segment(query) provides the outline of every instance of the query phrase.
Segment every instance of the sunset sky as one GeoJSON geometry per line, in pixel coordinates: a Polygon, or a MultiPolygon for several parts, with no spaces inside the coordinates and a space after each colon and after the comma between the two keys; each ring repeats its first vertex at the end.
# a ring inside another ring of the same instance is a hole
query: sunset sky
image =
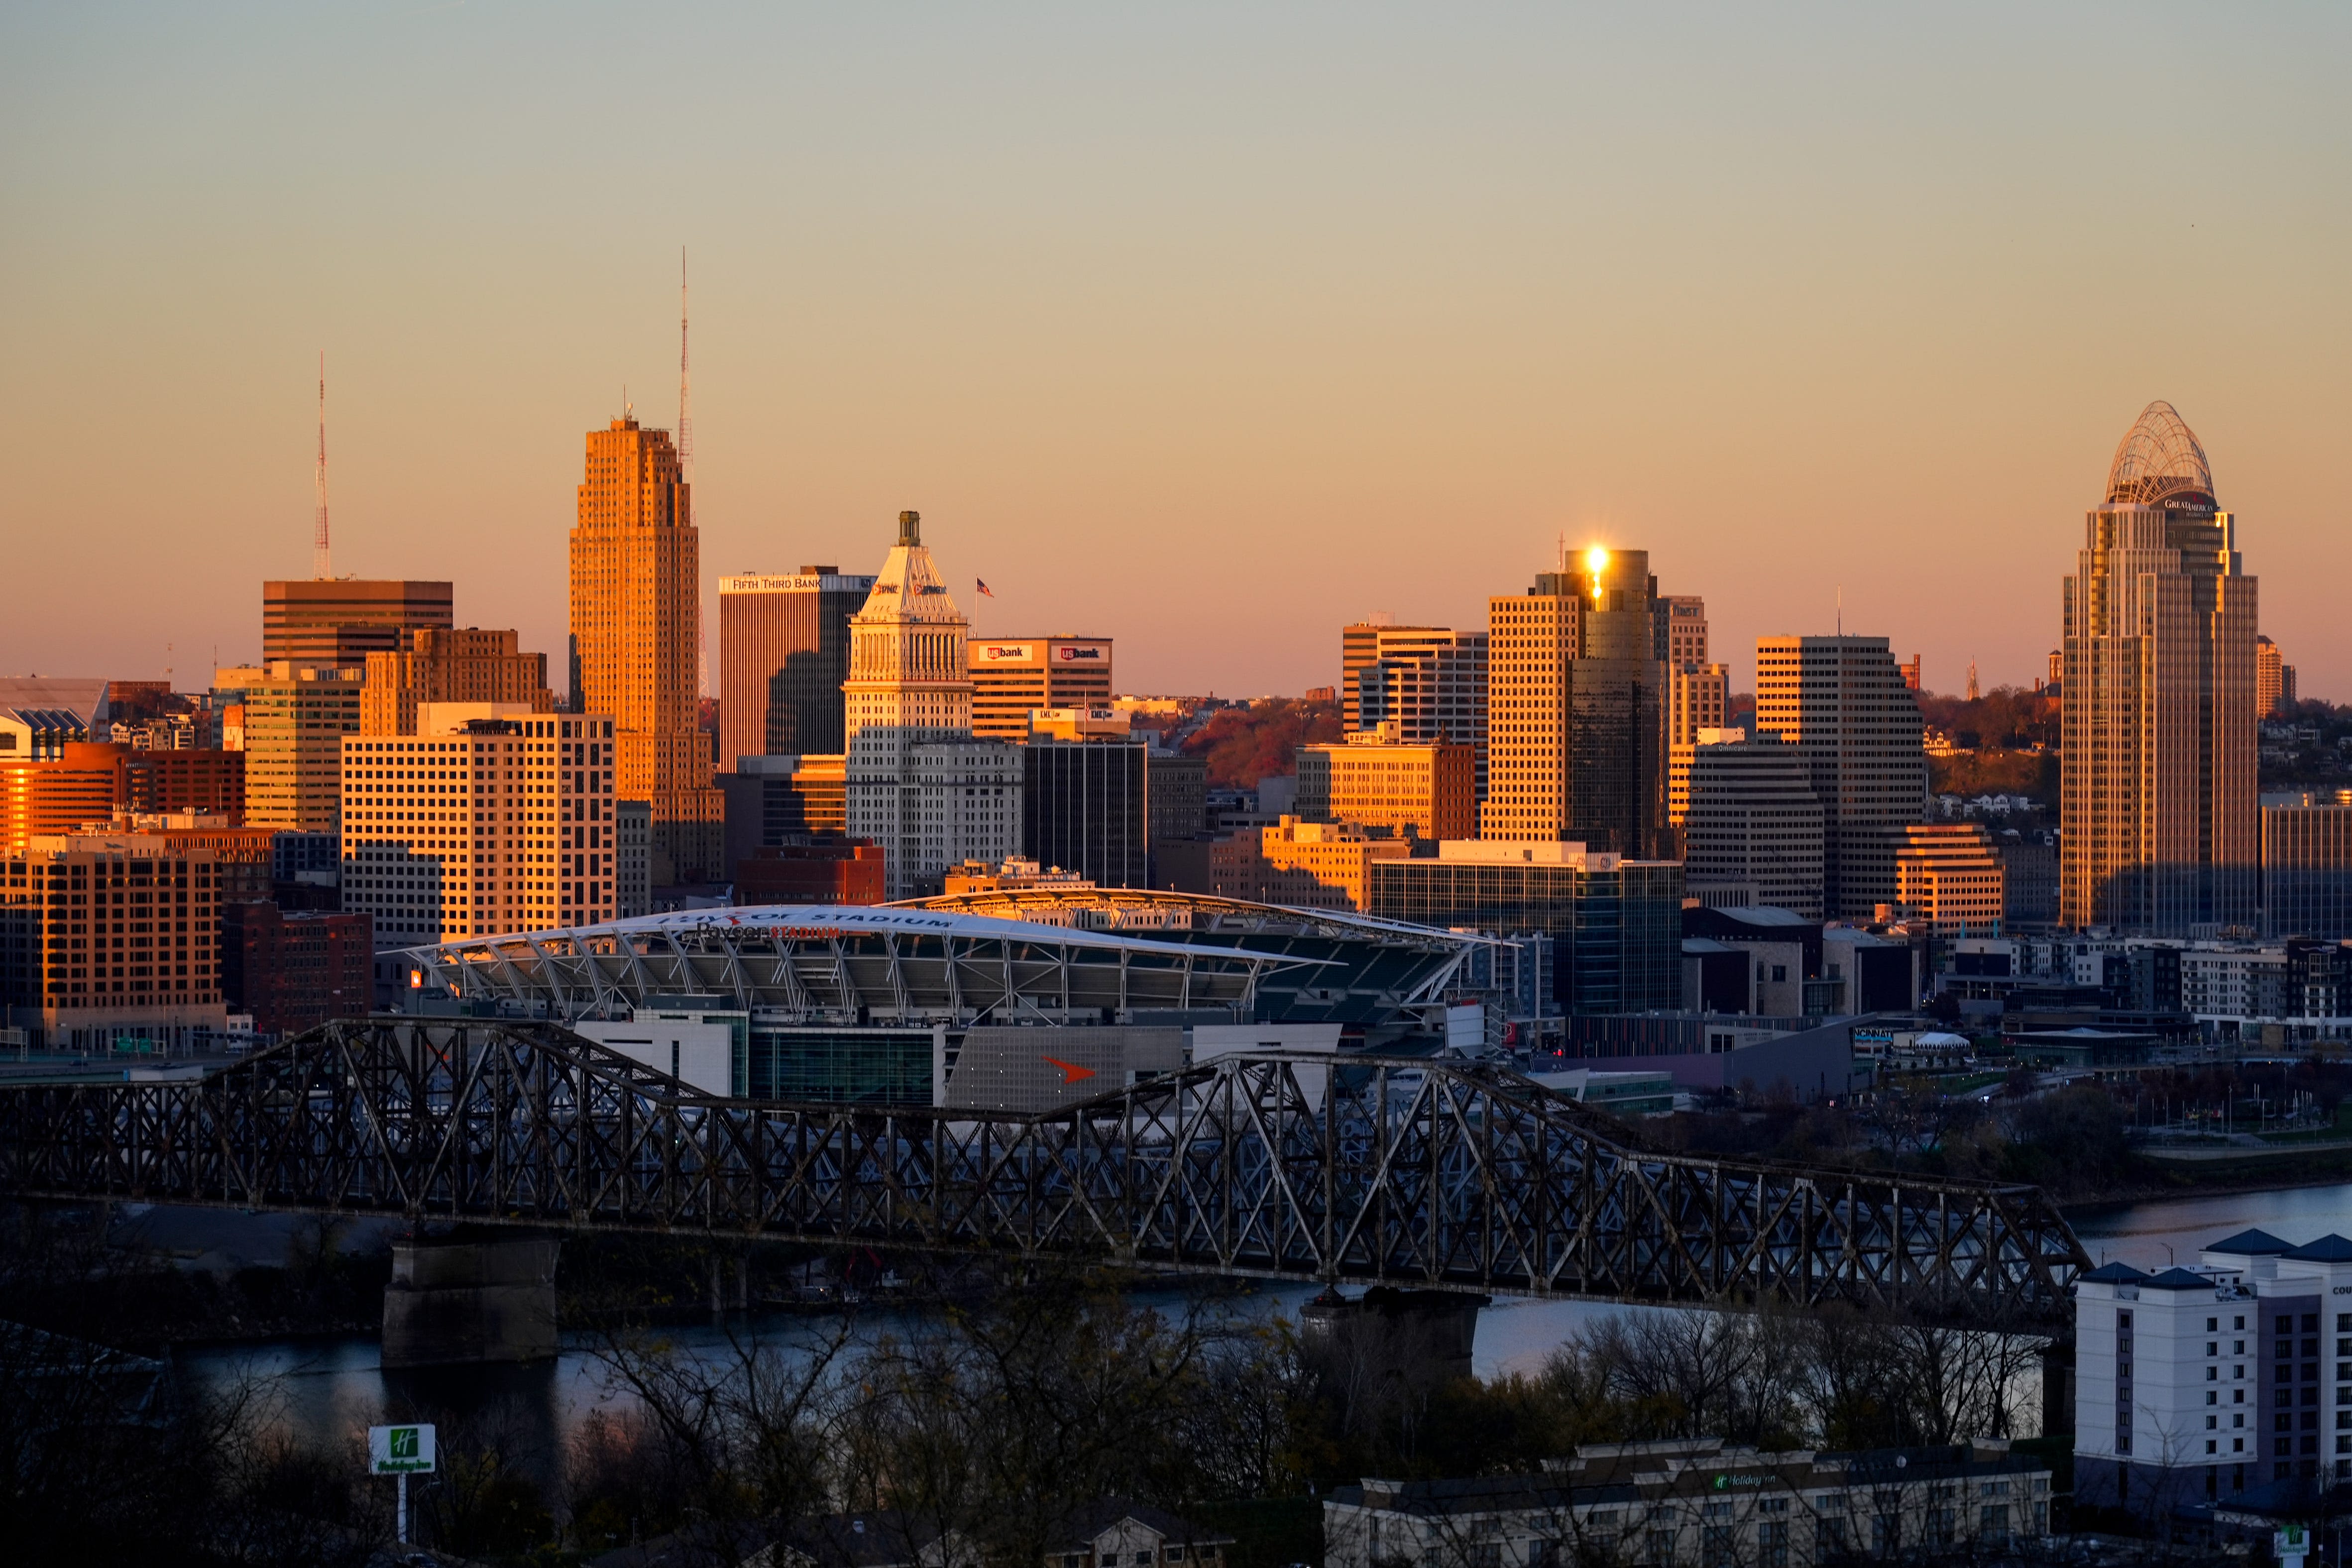
{"type": "Polygon", "coordinates": [[[566,552],[585,433],[631,399],[647,424],[676,419],[678,247],[692,251],[697,486],[712,670],[719,573],[877,565],[909,507],[982,632],[1114,636],[1123,689],[1251,695],[1333,681],[1340,624],[1382,609],[1405,621],[1483,626],[1487,595],[1523,590],[1561,539],[1647,548],[1665,590],[1706,597],[1718,657],[1747,684],[1756,636],[1832,629],[1888,634],[1936,689],[2032,680],[2057,635],[2059,589],[2116,442],[2148,399],[2170,399],[2200,435],[2303,694],[2352,701],[2345,468],[2352,402],[2352,9],[2342,5],[1903,7],[515,5],[8,6],[0,25],[0,672],[205,679],[258,651],[260,579],[309,573],[316,354],[328,354],[337,570],[455,581],[458,624],[515,627],[561,671],[566,552]]]}

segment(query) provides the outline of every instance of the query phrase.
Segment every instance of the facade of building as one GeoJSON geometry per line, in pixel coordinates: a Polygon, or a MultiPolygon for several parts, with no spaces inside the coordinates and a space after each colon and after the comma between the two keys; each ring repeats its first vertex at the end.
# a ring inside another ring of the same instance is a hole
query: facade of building
{"type": "Polygon", "coordinates": [[[2272,937],[2302,936],[2328,942],[2352,938],[2352,803],[2266,804],[2261,808],[2263,931],[2272,937]]]}
{"type": "Polygon", "coordinates": [[[418,733],[409,737],[349,735],[342,741],[343,809],[341,880],[343,907],[370,917],[373,940],[382,948],[409,948],[468,937],[581,926],[618,919],[618,816],[614,795],[616,723],[602,715],[538,714],[520,705],[501,714],[493,704],[426,704],[418,710],[418,733]]]}
{"type": "Polygon", "coordinates": [[[1210,847],[1211,890],[1222,897],[1299,909],[1365,910],[1368,907],[1371,866],[1380,861],[1405,858],[1412,847],[1402,838],[1372,837],[1353,824],[1305,822],[1286,814],[1276,825],[1217,840],[1210,847]]]}
{"type": "Polygon", "coordinates": [[[897,900],[939,889],[949,868],[970,859],[999,861],[1020,852],[1022,761],[1016,744],[974,737],[966,645],[968,623],[937,574],[914,511],[900,513],[898,536],[864,605],[852,621],[851,674],[844,688],[845,740],[845,809],[849,835],[877,844],[883,851],[890,896],[897,900]]]}
{"type": "Polygon", "coordinates": [[[108,822],[118,807],[129,805],[128,748],[103,742],[61,741],[37,760],[0,760],[0,853],[23,852],[34,837],[71,833],[90,824],[108,822]]]}
{"type": "Polygon", "coordinates": [[[1655,586],[1645,552],[1591,550],[1572,569],[1539,574],[1527,595],[1490,599],[1487,792],[1482,813],[1482,833],[1501,841],[1543,838],[1575,842],[1637,858],[1656,853],[1665,839],[1667,667],[1655,658],[1655,586]]]}
{"type": "Polygon", "coordinates": [[[1896,901],[1895,854],[1905,827],[1923,818],[1928,779],[1919,710],[1884,637],[1769,637],[1758,642],[1756,729],[1798,747],[1824,814],[1824,912],[1829,919],[1869,918],[1876,906],[1896,901]]]}
{"type": "Polygon", "coordinates": [[[159,750],[142,748],[134,744],[126,761],[128,805],[137,811],[151,813],[198,813],[242,822],[245,815],[245,753],[240,751],[193,747],[159,750]]]}
{"type": "Polygon", "coordinates": [[[842,838],[845,836],[845,757],[836,755],[739,756],[736,770],[717,776],[727,805],[727,858],[730,868],[761,848],[842,838]]]}
{"type": "Polygon", "coordinates": [[[1653,610],[1654,658],[1675,668],[1692,664],[1705,668],[1708,662],[1708,628],[1703,597],[1696,595],[1662,595],[1655,598],[1653,610]]]}
{"type": "Polygon", "coordinates": [[[1914,824],[1904,829],[1904,839],[1896,857],[1896,914],[1906,920],[1925,920],[1934,934],[1940,937],[2000,936],[2007,908],[2005,863],[1992,835],[1980,824],[1964,823],[1914,824]]]}
{"type": "Polygon", "coordinates": [[[2301,1247],[2252,1229],[2204,1247],[2197,1265],[2145,1272],[2116,1260],[2082,1276],[2076,1286],[2075,1454],[2076,1498],[2083,1502],[2150,1515],[2218,1500],[2290,1478],[2333,1483],[2352,1478],[2352,1242],[2333,1234],[2301,1247]]]}
{"type": "Polygon", "coordinates": [[[219,985],[219,902],[213,851],[170,835],[103,832],[37,837],[23,848],[0,856],[0,996],[8,1026],[22,1028],[51,1049],[112,1049],[135,1039],[158,1047],[185,1047],[226,1026],[219,985]]]}
{"type": "Polygon", "coordinates": [[[2256,640],[2256,710],[2259,717],[2268,720],[2292,710],[2297,700],[2294,666],[2284,663],[2282,650],[2267,635],[2258,635],[2256,640]]]}
{"type": "Polygon", "coordinates": [[[335,832],[340,827],[341,763],[342,739],[359,730],[363,673],[362,667],[315,667],[278,662],[247,678],[244,691],[246,820],[254,826],[316,832],[335,832]]]}
{"type": "Polygon", "coordinates": [[[844,753],[842,688],[849,674],[850,623],[875,584],[872,576],[843,575],[834,564],[803,565],[793,574],[740,574],[719,578],[720,684],[719,772],[735,771],[740,757],[844,753]]]}
{"type": "Polygon", "coordinates": [[[1689,800],[1681,826],[1687,890],[1704,901],[1716,898],[1785,909],[1818,921],[1824,914],[1824,813],[1811,787],[1810,770],[1796,748],[1770,740],[1748,740],[1742,730],[1710,729],[1699,731],[1693,745],[1675,748],[1678,764],[1688,779],[1689,800]]]}
{"type": "Polygon", "coordinates": [[[489,702],[520,704],[539,712],[553,712],[557,703],[548,687],[545,655],[520,651],[517,631],[425,627],[415,631],[410,643],[401,650],[369,653],[365,661],[360,709],[360,732],[381,735],[414,734],[418,704],[489,702]]]}
{"type": "Polygon", "coordinates": [[[2075,572],[2063,584],[2061,924],[2155,935],[2189,936],[2254,928],[2259,902],[2256,654],[2257,579],[2244,574],[2233,515],[2218,508],[2210,466],[2197,438],[2168,404],[2152,403],[2116,451],[2103,503],[2088,513],[2075,572]]]}
{"type": "Polygon", "coordinates": [[[221,910],[221,991],[227,1008],[251,1016],[256,1033],[275,1037],[299,1033],[332,1018],[362,1016],[373,1009],[373,941],[368,915],[347,911],[285,911],[270,902],[226,904],[221,910]]]}
{"type": "Polygon", "coordinates": [[[770,905],[880,904],[887,892],[883,851],[872,845],[836,839],[825,842],[760,847],[735,862],[734,902],[739,905],[770,905]]]}
{"type": "Polygon", "coordinates": [[[2011,1450],[2006,1440],[1981,1440],[1969,1446],[1846,1452],[1764,1452],[1704,1438],[1584,1447],[1541,1475],[1447,1480],[1365,1480],[1335,1489],[1323,1505],[1325,1560],[1329,1568],[1551,1568],[1581,1563],[1637,1563],[1648,1568],[1826,1568],[1847,1562],[2000,1561],[2014,1544],[2049,1534],[2052,1474],[2048,1463],[2011,1450]]]}
{"type": "Polygon", "coordinates": [[[636,918],[651,913],[651,815],[649,803],[632,801],[614,802],[614,904],[616,920],[636,918]]]}
{"type": "Polygon", "coordinates": [[[1018,751],[1023,768],[1021,851],[1028,859],[1076,872],[1100,887],[1147,889],[1150,885],[1150,748],[1140,742],[1034,740],[1018,751]]]}
{"type": "Polygon", "coordinates": [[[646,801],[651,807],[652,873],[656,886],[723,880],[723,801],[713,784],[709,739],[698,726],[700,617],[698,533],[692,521],[690,486],[683,480],[670,435],[625,416],[585,437],[586,468],[570,543],[571,708],[609,717],[614,726],[617,798],[646,801]]]}
{"type": "Polygon", "coordinates": [[[1406,741],[1394,722],[1383,721],[1379,727],[1349,731],[1340,742],[1303,745],[1297,751],[1297,815],[1309,822],[1345,822],[1386,830],[1396,836],[1431,840],[1476,837],[1477,811],[1474,747],[1445,741],[1406,741]]]}
{"type": "Polygon", "coordinates": [[[319,578],[263,583],[262,663],[344,668],[362,668],[370,653],[407,650],[418,630],[453,626],[453,584],[446,582],[319,578]]]}
{"type": "Polygon", "coordinates": [[[1029,736],[1031,712],[1041,710],[1109,710],[1113,694],[1113,641],[1108,638],[1052,637],[1024,638],[968,638],[965,658],[971,689],[971,733],[1018,743],[1029,736]]]}
{"type": "Polygon", "coordinates": [[[1381,858],[1370,865],[1367,911],[1374,917],[1446,930],[1479,931],[1496,935],[1543,933],[1554,939],[1554,999],[1559,1011],[1570,1016],[1674,1009],[1680,1003],[1683,868],[1679,863],[1633,860],[1569,841],[1442,841],[1437,858],[1381,858]]]}
{"type": "MultiPolygon", "coordinates": [[[[1477,798],[1485,798],[1488,689],[1488,634],[1436,628],[1371,627],[1367,660],[1354,670],[1349,702],[1343,704],[1343,735],[1393,724],[1399,738],[1418,742],[1446,742],[1472,748],[1477,798]]],[[[1343,636],[1343,655],[1349,646],[1343,636]]]]}

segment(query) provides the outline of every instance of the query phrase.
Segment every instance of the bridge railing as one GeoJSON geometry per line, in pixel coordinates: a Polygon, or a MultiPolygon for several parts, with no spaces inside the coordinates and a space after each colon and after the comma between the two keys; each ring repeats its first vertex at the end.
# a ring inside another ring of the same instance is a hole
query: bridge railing
{"type": "Polygon", "coordinates": [[[2018,1326],[2058,1323],[2084,1251],[2038,1190],[1691,1156],[1647,1148],[1631,1128],[1501,1068],[1443,1061],[1230,1055],[1045,1115],[992,1115],[927,1108],[761,1103],[717,1099],[545,1023],[380,1018],[333,1023],[195,1082],[0,1086],[0,1190],[28,1195],[91,1196],[580,1227],[709,1232],[1341,1281],[1383,1282],[1540,1296],[1883,1307],[2018,1326]]]}

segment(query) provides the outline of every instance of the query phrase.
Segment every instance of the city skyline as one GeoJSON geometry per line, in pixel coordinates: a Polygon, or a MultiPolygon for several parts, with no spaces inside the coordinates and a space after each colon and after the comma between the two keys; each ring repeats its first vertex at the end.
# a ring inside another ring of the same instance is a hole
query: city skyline
{"type": "MultiPolygon", "coordinates": [[[[1556,539],[1648,550],[1662,573],[1714,605],[1717,647],[1746,690],[1758,637],[1847,630],[1889,635],[1937,690],[2031,682],[2054,645],[2073,518],[2098,497],[2095,453],[2148,400],[2170,400],[2225,457],[2221,479],[2296,574],[2277,574],[2263,623],[2316,697],[2347,692],[2352,642],[2321,596],[2347,555],[2328,468],[2347,395],[2326,373],[2352,338],[2331,268],[2346,220],[2307,193],[2341,185],[2348,144],[2323,67],[2346,39],[2336,16],[2249,28],[2184,16],[2038,18],[2031,64],[2000,47],[2023,13],[1848,29],[1724,16],[1677,68],[1689,89],[1652,104],[1670,24],[1521,17],[1461,26],[1374,16],[1338,36],[1299,18],[1234,19],[1253,47],[1228,56],[1181,22],[680,18],[677,50],[709,77],[692,100],[730,103],[653,145],[613,115],[614,47],[581,33],[501,97],[485,69],[522,51],[511,16],[429,13],[397,36],[348,17],[281,37],[264,20],[98,40],[79,17],[15,18],[0,284],[10,289],[11,543],[26,572],[60,582],[108,574],[117,626],[44,597],[0,627],[0,669],[158,675],[250,659],[250,578],[300,575],[309,563],[319,349],[330,353],[337,567],[367,578],[457,577],[457,617],[561,658],[572,443],[630,398],[648,426],[676,421],[676,245],[694,247],[703,614],[722,574],[840,558],[908,507],[939,522],[949,580],[989,579],[980,633],[1116,635],[1129,689],[1253,694],[1332,683],[1328,628],[1385,609],[1402,622],[1473,626],[1485,596],[1552,563],[1556,539]],[[2119,125],[2052,82],[2115,73],[2236,103],[2232,114],[2119,125]],[[645,193],[627,235],[579,218],[613,178],[645,193]],[[1047,108],[990,119],[994,81],[1024,86],[1047,108]],[[449,110],[422,126],[383,110],[423,90],[449,110]],[[2156,241],[2114,267],[2118,225],[2156,241]],[[142,225],[173,221],[167,268],[142,225]]],[[[687,65],[652,60],[637,104],[684,100],[687,65]]]]}

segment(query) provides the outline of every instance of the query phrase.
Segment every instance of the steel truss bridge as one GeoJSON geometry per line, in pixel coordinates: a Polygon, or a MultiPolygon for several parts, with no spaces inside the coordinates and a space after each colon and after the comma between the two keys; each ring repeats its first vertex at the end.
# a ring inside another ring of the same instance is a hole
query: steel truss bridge
{"type": "Polygon", "coordinates": [[[331,1024],[196,1081],[0,1085],[0,1191],[25,1197],[95,1198],[800,1241],[1526,1295],[1811,1307],[1835,1302],[2024,1329],[2055,1330],[2070,1320],[2069,1285],[2089,1260],[2065,1223],[2036,1188],[1889,1178],[1654,1152],[1627,1127],[1504,1069],[1402,1059],[1230,1056],[1044,1115],[988,1115],[920,1108],[768,1103],[713,1098],[550,1024],[380,1017],[331,1024]]]}

